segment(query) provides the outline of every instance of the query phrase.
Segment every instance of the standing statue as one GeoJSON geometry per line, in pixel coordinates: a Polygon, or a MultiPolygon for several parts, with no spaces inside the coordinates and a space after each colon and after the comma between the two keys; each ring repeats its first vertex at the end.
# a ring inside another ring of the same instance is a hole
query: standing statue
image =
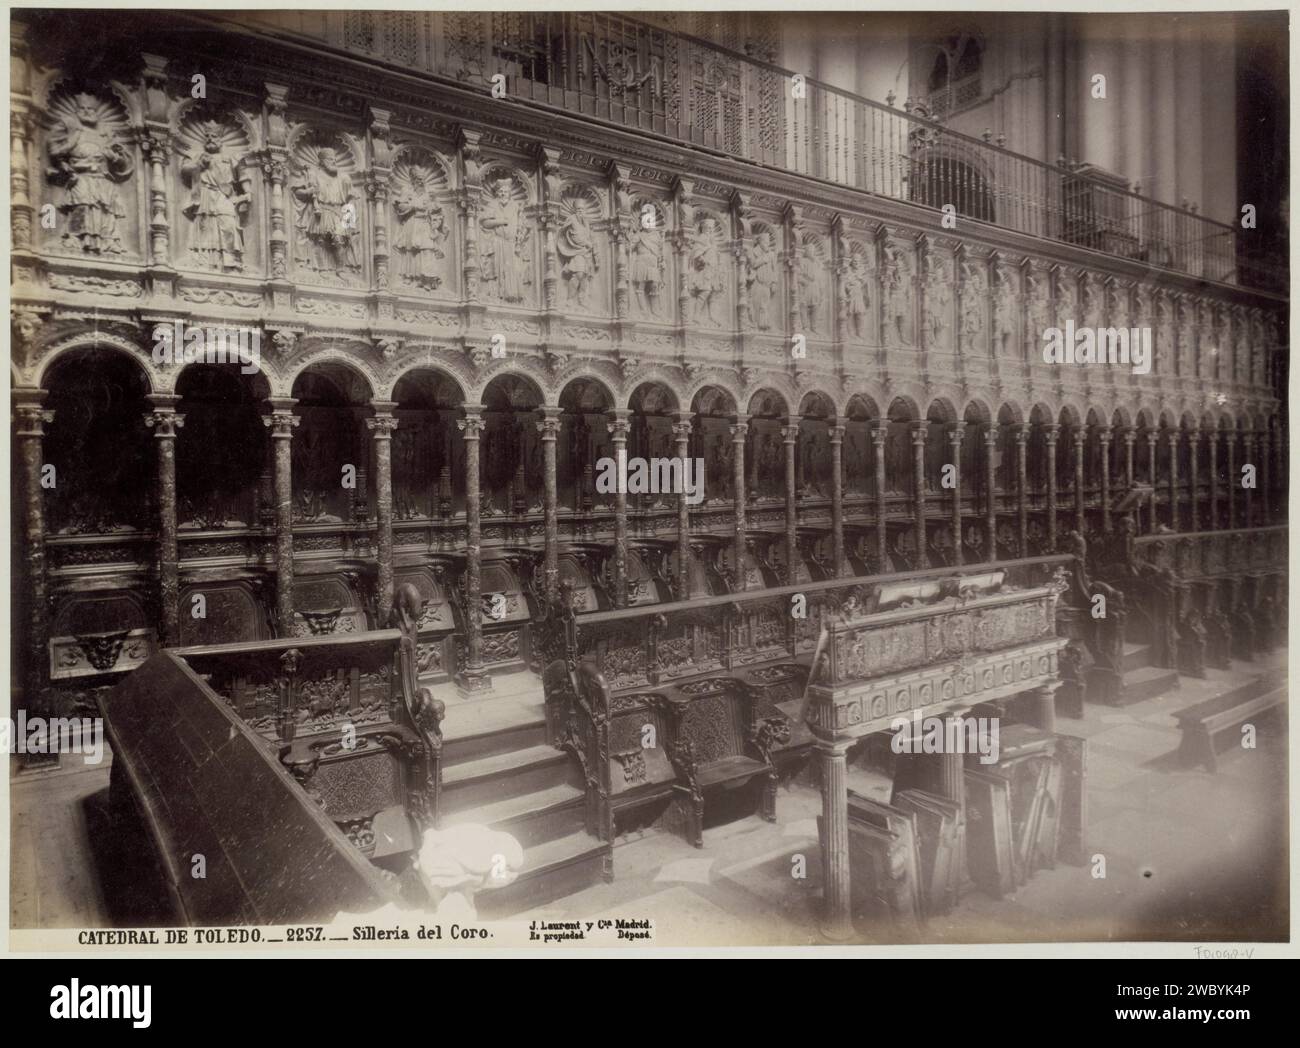
{"type": "Polygon", "coordinates": [[[308,265],[318,272],[333,272],[343,275],[344,271],[359,269],[355,243],[358,233],[357,202],[358,198],[350,177],[340,166],[338,155],[333,148],[325,147],[318,150],[314,163],[306,163],[292,191],[300,202],[297,229],[309,247],[308,265]]]}
{"type": "Polygon", "coordinates": [[[748,295],[748,305],[751,322],[760,330],[770,330],[772,326],[771,313],[772,304],[776,301],[778,276],[775,238],[772,229],[763,229],[746,252],[748,295]]]}
{"type": "Polygon", "coordinates": [[[190,248],[191,255],[204,267],[220,271],[238,271],[242,269],[244,244],[239,218],[248,211],[249,198],[235,165],[224,149],[225,128],[214,120],[204,124],[201,130],[203,146],[198,155],[182,162],[181,174],[191,189],[191,200],[182,212],[196,224],[190,248]]]}
{"type": "Polygon", "coordinates": [[[527,274],[527,252],[531,231],[523,220],[522,206],[513,194],[514,181],[508,177],[500,177],[494,183],[479,224],[488,235],[479,249],[482,263],[481,279],[502,302],[519,303],[524,300],[524,285],[529,282],[527,274]]]}
{"type": "Polygon", "coordinates": [[[442,263],[446,256],[445,246],[449,233],[443,208],[434,197],[434,173],[426,167],[413,165],[409,170],[404,187],[398,192],[393,205],[400,226],[393,245],[398,253],[397,273],[402,282],[428,290],[438,289],[442,281],[442,263]]]}
{"type": "Polygon", "coordinates": [[[844,310],[853,336],[858,339],[865,339],[867,332],[867,315],[870,298],[867,284],[868,276],[864,266],[863,256],[857,252],[850,256],[842,284],[842,293],[844,301],[844,310]]]}
{"type": "Polygon", "coordinates": [[[721,231],[716,218],[707,215],[689,238],[687,290],[693,305],[691,322],[699,322],[702,313],[709,324],[716,326],[719,322],[714,313],[714,301],[725,289],[720,243],[721,231]]]}
{"type": "Polygon", "coordinates": [[[638,311],[643,315],[658,316],[660,310],[659,295],[664,276],[663,235],[656,221],[653,225],[648,226],[643,222],[635,226],[630,238],[630,279],[634,292],[638,311]]]}
{"type": "Polygon", "coordinates": [[[94,255],[119,254],[123,251],[117,220],[126,216],[115,184],[127,180],[134,172],[134,160],[118,139],[126,128],[122,120],[112,121],[110,108],[91,94],[77,94],[59,110],[65,115],[60,128],[51,138],[48,150],[53,167],[47,172],[50,180],[63,186],[64,194],[58,208],[66,217],[65,240],[75,239],[83,252],[94,255]]]}
{"type": "Polygon", "coordinates": [[[595,273],[600,269],[594,236],[580,205],[576,202],[566,202],[556,243],[556,248],[562,263],[562,276],[566,283],[568,303],[586,309],[588,289],[595,273]]]}
{"type": "Polygon", "coordinates": [[[821,318],[825,302],[824,270],[818,257],[810,249],[806,248],[801,254],[798,265],[798,274],[802,323],[808,332],[820,332],[819,322],[821,318]]]}

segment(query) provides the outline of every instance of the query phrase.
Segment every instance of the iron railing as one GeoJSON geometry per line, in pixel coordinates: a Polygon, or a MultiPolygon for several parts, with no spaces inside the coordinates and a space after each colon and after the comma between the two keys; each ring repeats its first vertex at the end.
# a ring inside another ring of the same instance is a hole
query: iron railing
{"type": "Polygon", "coordinates": [[[1234,227],[1133,192],[1122,181],[1078,164],[1050,164],[1007,150],[986,133],[982,141],[932,121],[925,103],[894,108],[758,59],[618,13],[582,12],[420,14],[418,12],[335,12],[324,30],[331,43],[352,51],[490,90],[495,74],[503,74],[507,96],[722,153],[730,157],[933,208],[950,204],[960,216],[1210,280],[1286,290],[1282,253],[1250,246],[1234,227]]]}

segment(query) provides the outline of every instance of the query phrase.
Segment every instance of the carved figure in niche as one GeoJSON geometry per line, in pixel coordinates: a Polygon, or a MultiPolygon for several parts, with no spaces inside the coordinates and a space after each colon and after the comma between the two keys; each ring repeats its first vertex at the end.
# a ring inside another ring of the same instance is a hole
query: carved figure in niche
{"type": "Polygon", "coordinates": [[[924,287],[925,328],[930,346],[941,345],[949,329],[949,310],[951,303],[950,281],[945,266],[941,263],[931,259],[926,268],[924,287]]]}
{"type": "Polygon", "coordinates": [[[94,255],[123,253],[118,220],[125,216],[116,185],[134,174],[134,160],[120,140],[126,133],[126,124],[115,107],[88,93],[62,97],[52,108],[62,121],[58,131],[51,137],[48,150],[52,166],[46,174],[50,181],[63,187],[63,198],[57,208],[67,217],[63,240],[76,240],[83,252],[94,255]]]}
{"type": "Polygon", "coordinates": [[[1013,277],[1009,266],[1004,263],[998,263],[995,272],[996,283],[995,296],[995,340],[997,352],[1005,354],[1009,352],[1014,344],[1015,322],[1015,301],[1013,277]]]}
{"type": "Polygon", "coordinates": [[[908,345],[912,341],[910,317],[910,301],[907,286],[908,274],[907,263],[897,245],[887,240],[883,248],[882,277],[882,293],[886,320],[885,328],[887,339],[908,345]]]}
{"type": "Polygon", "coordinates": [[[638,223],[634,228],[630,238],[630,279],[634,291],[638,312],[658,317],[660,310],[659,296],[664,274],[663,235],[656,210],[656,220],[653,226],[648,227],[643,223],[638,223]]]}
{"type": "Polygon", "coordinates": [[[199,128],[201,147],[196,156],[184,160],[181,165],[182,178],[191,189],[191,199],[182,211],[195,225],[190,252],[195,261],[206,268],[223,271],[242,271],[244,244],[241,220],[248,212],[250,198],[247,185],[235,160],[227,153],[226,142],[234,133],[215,121],[207,121],[199,128]]]}
{"type": "Polygon", "coordinates": [[[984,276],[977,264],[963,261],[962,268],[962,285],[961,330],[963,343],[968,348],[975,348],[983,331],[984,323],[983,307],[984,285],[984,276]]]}
{"type": "Polygon", "coordinates": [[[798,263],[798,275],[802,321],[807,331],[820,332],[820,324],[825,304],[824,268],[820,259],[813,248],[805,246],[798,263]]]}
{"type": "Polygon", "coordinates": [[[706,460],[707,466],[706,474],[714,477],[713,484],[719,498],[728,499],[733,497],[733,451],[730,439],[719,433],[715,433],[710,444],[709,453],[706,460]]]}
{"type": "Polygon", "coordinates": [[[867,314],[870,297],[867,283],[869,278],[863,256],[859,251],[850,256],[842,284],[845,312],[850,330],[855,338],[862,339],[867,336],[867,314]]]}
{"type": "Polygon", "coordinates": [[[479,224],[488,235],[480,247],[482,281],[497,298],[504,302],[519,303],[524,300],[524,286],[528,283],[527,262],[531,231],[523,220],[522,205],[515,193],[515,181],[510,177],[500,177],[493,184],[479,224]]]}
{"type": "Polygon", "coordinates": [[[394,245],[398,253],[397,273],[401,281],[428,290],[436,290],[442,283],[442,264],[446,256],[446,243],[449,233],[443,208],[436,199],[436,190],[440,182],[437,172],[424,165],[412,164],[398,181],[400,187],[393,204],[399,227],[394,245]]]}
{"type": "Polygon", "coordinates": [[[1049,275],[1035,271],[1026,274],[1028,306],[1028,330],[1027,334],[1031,344],[1041,344],[1043,332],[1050,326],[1051,299],[1049,275]]]}
{"type": "Polygon", "coordinates": [[[595,240],[584,209],[583,197],[566,198],[562,204],[562,215],[556,246],[561,262],[561,272],[566,284],[568,302],[580,308],[586,308],[589,287],[595,273],[599,271],[599,261],[595,240]]]}
{"type": "Polygon", "coordinates": [[[748,305],[751,322],[760,330],[770,330],[772,326],[771,314],[772,304],[776,301],[778,274],[775,238],[772,229],[762,229],[746,251],[748,296],[748,305]]]}
{"type": "Polygon", "coordinates": [[[342,275],[347,271],[360,269],[354,241],[358,237],[357,203],[358,197],[349,174],[341,166],[338,153],[330,146],[316,149],[313,160],[308,149],[298,181],[293,187],[294,194],[300,203],[296,227],[308,248],[307,265],[317,272],[332,272],[342,275]]]}
{"type": "Polygon", "coordinates": [[[705,216],[689,238],[687,290],[693,306],[692,314],[687,322],[697,322],[701,320],[701,313],[708,323],[716,326],[719,322],[714,313],[714,302],[723,293],[725,286],[722,261],[721,242],[722,234],[717,219],[712,216],[705,216]]]}

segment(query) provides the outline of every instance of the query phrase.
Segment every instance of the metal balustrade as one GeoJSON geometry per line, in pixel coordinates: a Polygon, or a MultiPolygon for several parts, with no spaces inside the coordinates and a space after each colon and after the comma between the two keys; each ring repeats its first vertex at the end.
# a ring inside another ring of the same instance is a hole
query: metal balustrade
{"type": "Polygon", "coordinates": [[[509,100],[523,100],[720,153],[737,159],[936,209],[950,203],[958,214],[1013,230],[1216,281],[1285,291],[1284,251],[1275,244],[1249,243],[1234,227],[1130,191],[1123,181],[1079,164],[1049,164],[947,128],[929,118],[924,102],[894,108],[805,76],[800,98],[794,90],[795,71],[621,14],[596,12],[466,13],[421,16],[408,12],[338,12],[327,31],[331,44],[489,91],[495,74],[503,74],[509,100]]]}

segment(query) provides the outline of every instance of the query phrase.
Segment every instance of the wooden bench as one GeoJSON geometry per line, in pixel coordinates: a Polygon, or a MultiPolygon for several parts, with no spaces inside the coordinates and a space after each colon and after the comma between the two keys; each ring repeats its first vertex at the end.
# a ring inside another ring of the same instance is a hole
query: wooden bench
{"type": "Polygon", "coordinates": [[[1225,694],[1179,711],[1173,715],[1182,733],[1179,754],[1180,759],[1188,765],[1203,764],[1210,773],[1217,772],[1219,757],[1240,748],[1242,727],[1263,717],[1271,717],[1273,710],[1280,708],[1284,711],[1286,703],[1286,681],[1263,676],[1225,694]]]}

